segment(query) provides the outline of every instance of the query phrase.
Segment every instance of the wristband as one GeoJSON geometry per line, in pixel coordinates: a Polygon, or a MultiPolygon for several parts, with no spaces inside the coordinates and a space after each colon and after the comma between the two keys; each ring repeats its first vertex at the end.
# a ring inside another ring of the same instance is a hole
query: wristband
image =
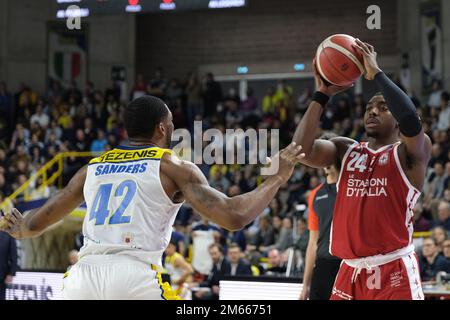
{"type": "Polygon", "coordinates": [[[312,101],[314,101],[318,103],[323,106],[325,106],[328,102],[330,98],[329,96],[319,91],[317,91],[313,94],[312,99],[312,101]]]}

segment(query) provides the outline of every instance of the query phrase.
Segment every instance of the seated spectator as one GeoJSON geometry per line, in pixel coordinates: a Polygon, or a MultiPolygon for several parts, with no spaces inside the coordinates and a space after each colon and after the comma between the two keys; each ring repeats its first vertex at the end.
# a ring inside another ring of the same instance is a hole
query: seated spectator
{"type": "Polygon", "coordinates": [[[435,79],[432,83],[432,91],[430,95],[429,96],[428,102],[428,106],[434,109],[437,108],[439,108],[441,100],[442,90],[441,82],[439,80],[435,79]]]}
{"type": "Polygon", "coordinates": [[[271,114],[275,113],[275,111],[277,103],[277,98],[275,93],[275,89],[273,87],[269,87],[269,88],[266,95],[264,96],[262,104],[262,108],[263,114],[271,114]]]}
{"type": "Polygon", "coordinates": [[[231,268],[230,271],[230,275],[235,276],[248,276],[252,275],[252,272],[250,264],[243,259],[242,256],[242,252],[238,244],[234,243],[228,247],[228,256],[230,263],[231,268]]]}
{"type": "Polygon", "coordinates": [[[172,287],[180,297],[186,297],[187,293],[185,283],[188,283],[192,281],[191,277],[194,271],[192,266],[187,262],[181,254],[177,252],[177,242],[172,238],[168,246],[165,251],[164,267],[170,276],[171,284],[172,287]]]}
{"type": "Polygon", "coordinates": [[[258,251],[265,251],[268,246],[274,245],[275,241],[274,231],[271,223],[271,219],[268,214],[264,214],[259,217],[259,228],[255,234],[253,239],[247,247],[248,250],[251,251],[257,250],[258,251]]]}
{"type": "Polygon", "coordinates": [[[443,252],[444,257],[445,257],[448,264],[450,263],[450,239],[448,239],[444,241],[442,246],[443,252]]]}
{"type": "Polygon", "coordinates": [[[213,262],[213,266],[211,271],[208,276],[207,280],[197,285],[193,284],[192,287],[193,295],[193,299],[210,300],[219,300],[219,282],[222,277],[230,274],[231,270],[231,266],[229,261],[224,257],[223,249],[220,245],[216,244],[211,244],[208,249],[211,258],[213,262]],[[208,288],[211,290],[202,290],[202,288],[208,288]]]}
{"type": "Polygon", "coordinates": [[[441,109],[439,116],[437,127],[438,130],[447,131],[450,127],[450,96],[448,92],[443,92],[441,95],[441,99],[440,103],[441,109]]]}
{"type": "Polygon", "coordinates": [[[285,276],[286,272],[286,267],[285,263],[283,263],[282,257],[278,249],[273,249],[269,251],[268,256],[268,261],[269,263],[265,270],[265,271],[264,275],[269,276],[285,276]]]}
{"type": "Polygon", "coordinates": [[[444,241],[448,239],[448,234],[446,230],[441,226],[437,226],[432,229],[432,237],[435,239],[439,254],[440,253],[442,253],[442,246],[444,242],[444,241]]]}
{"type": "Polygon", "coordinates": [[[268,250],[276,249],[280,251],[284,251],[290,247],[294,245],[292,230],[293,226],[292,225],[292,219],[289,217],[287,217],[282,220],[282,225],[279,236],[275,244],[269,247],[268,250]]]}
{"type": "Polygon", "coordinates": [[[105,151],[105,147],[107,144],[107,140],[106,140],[104,131],[100,129],[98,129],[97,132],[97,138],[93,140],[90,147],[90,151],[93,152],[101,152],[105,151]]]}
{"type": "Polygon", "coordinates": [[[439,254],[437,245],[435,239],[431,238],[427,238],[423,240],[422,253],[421,257],[419,261],[421,278],[423,282],[430,281],[434,281],[436,276],[438,272],[443,271],[450,272],[449,267],[444,257],[439,254]]]}
{"type": "Polygon", "coordinates": [[[444,227],[446,231],[450,231],[450,203],[447,201],[443,200],[439,202],[438,209],[438,217],[437,221],[434,222],[433,226],[442,226],[444,227]]]}

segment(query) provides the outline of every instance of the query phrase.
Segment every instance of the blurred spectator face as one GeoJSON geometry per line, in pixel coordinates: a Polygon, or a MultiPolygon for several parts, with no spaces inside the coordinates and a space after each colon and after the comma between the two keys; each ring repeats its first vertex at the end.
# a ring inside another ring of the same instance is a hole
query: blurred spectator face
{"type": "Polygon", "coordinates": [[[76,139],[79,141],[83,141],[85,137],[83,130],[79,129],[76,132],[76,139]]]}
{"type": "Polygon", "coordinates": [[[440,89],[440,85],[438,81],[433,81],[432,86],[432,90],[434,91],[438,91],[440,89]]]}
{"type": "Polygon", "coordinates": [[[433,157],[439,157],[439,155],[440,155],[442,151],[440,145],[436,143],[434,144],[433,144],[431,152],[433,157]]]}
{"type": "Polygon", "coordinates": [[[442,201],[439,203],[438,210],[438,216],[439,220],[443,222],[450,217],[450,203],[446,201],[442,201]]]}
{"type": "Polygon", "coordinates": [[[422,247],[422,253],[424,257],[428,258],[432,257],[436,254],[438,249],[433,239],[427,238],[426,240],[425,238],[422,247]]]}
{"type": "Polygon", "coordinates": [[[444,200],[448,202],[450,202],[450,189],[446,189],[444,192],[444,200]]]}
{"type": "Polygon", "coordinates": [[[84,121],[84,127],[87,129],[91,129],[93,126],[92,119],[90,118],[86,118],[84,121]]]}
{"type": "Polygon", "coordinates": [[[450,162],[447,162],[445,166],[445,173],[446,175],[450,175],[450,162]]]}
{"type": "Polygon", "coordinates": [[[434,167],[434,171],[437,176],[439,176],[443,175],[444,171],[443,166],[441,163],[437,162],[438,163],[435,163],[434,167]]]}
{"type": "Polygon", "coordinates": [[[174,245],[171,241],[165,251],[166,255],[170,257],[171,256],[175,254],[176,252],[176,248],[175,243],[174,245]]]}
{"type": "Polygon", "coordinates": [[[450,258],[450,238],[449,240],[445,240],[442,246],[443,250],[443,253],[444,255],[447,259],[450,258]]]}
{"type": "Polygon", "coordinates": [[[281,229],[282,222],[280,217],[278,216],[274,216],[272,220],[273,224],[273,227],[278,230],[281,229]]]}
{"type": "Polygon", "coordinates": [[[273,267],[279,266],[281,263],[281,256],[278,250],[276,249],[272,249],[268,254],[268,258],[269,264],[273,267]]]}
{"type": "Polygon", "coordinates": [[[0,161],[1,161],[5,160],[6,156],[6,154],[4,150],[2,149],[0,149],[0,161]]]}
{"type": "Polygon", "coordinates": [[[239,247],[232,247],[228,249],[228,257],[230,261],[232,264],[236,264],[238,263],[241,256],[241,251],[239,247]]]}
{"type": "Polygon", "coordinates": [[[435,227],[432,231],[432,236],[436,241],[438,245],[442,245],[444,241],[445,241],[447,237],[445,229],[441,227],[435,227]]]}
{"type": "Polygon", "coordinates": [[[268,228],[269,224],[268,217],[264,216],[260,216],[259,223],[259,225],[260,229],[265,230],[268,228]]]}
{"type": "Polygon", "coordinates": [[[275,94],[275,89],[273,87],[269,87],[268,92],[267,90],[267,95],[272,96],[275,94]]]}
{"type": "Polygon", "coordinates": [[[282,225],[284,229],[292,229],[292,222],[290,218],[284,218],[282,222],[282,225]]]}
{"type": "Polygon", "coordinates": [[[19,175],[18,180],[19,185],[23,185],[27,180],[27,178],[24,174],[20,174],[22,175],[19,175]]]}
{"type": "Polygon", "coordinates": [[[209,253],[214,264],[219,263],[220,259],[222,258],[222,254],[218,248],[219,247],[214,246],[209,249],[209,253]]]}
{"type": "Polygon", "coordinates": [[[27,170],[27,166],[25,162],[21,160],[20,159],[17,163],[17,170],[20,172],[25,173],[27,170]]]}

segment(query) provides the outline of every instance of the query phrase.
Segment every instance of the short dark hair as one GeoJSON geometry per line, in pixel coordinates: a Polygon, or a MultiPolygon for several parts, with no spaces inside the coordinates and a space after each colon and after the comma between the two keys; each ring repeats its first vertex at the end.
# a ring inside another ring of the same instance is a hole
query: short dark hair
{"type": "Polygon", "coordinates": [[[162,99],[149,95],[145,95],[131,101],[125,108],[124,119],[125,128],[129,138],[151,138],[158,123],[160,123],[168,114],[168,109],[162,99]]]}
{"type": "Polygon", "coordinates": [[[445,91],[441,93],[441,99],[447,102],[450,100],[450,94],[446,91],[445,91]]]}
{"type": "Polygon", "coordinates": [[[228,246],[228,250],[235,248],[239,249],[240,252],[241,250],[240,246],[236,243],[232,242],[234,243],[232,243],[228,246]]]}
{"type": "Polygon", "coordinates": [[[224,252],[223,248],[220,244],[216,243],[213,243],[209,245],[208,250],[210,250],[215,247],[216,248],[223,254],[224,252]]]}

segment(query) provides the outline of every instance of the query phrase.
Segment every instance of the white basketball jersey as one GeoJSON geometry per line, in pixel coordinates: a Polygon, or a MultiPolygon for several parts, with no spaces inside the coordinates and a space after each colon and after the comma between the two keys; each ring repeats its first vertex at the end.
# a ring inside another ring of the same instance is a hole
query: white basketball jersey
{"type": "Polygon", "coordinates": [[[175,204],[166,194],[161,184],[160,177],[160,161],[164,153],[171,153],[171,150],[145,146],[146,147],[119,147],[91,160],[88,167],[84,190],[84,197],[86,202],[87,210],[83,225],[84,245],[80,251],[80,258],[87,255],[110,254],[123,254],[133,256],[144,262],[160,266],[162,255],[170,240],[173,224],[177,213],[182,204],[175,204]]]}

